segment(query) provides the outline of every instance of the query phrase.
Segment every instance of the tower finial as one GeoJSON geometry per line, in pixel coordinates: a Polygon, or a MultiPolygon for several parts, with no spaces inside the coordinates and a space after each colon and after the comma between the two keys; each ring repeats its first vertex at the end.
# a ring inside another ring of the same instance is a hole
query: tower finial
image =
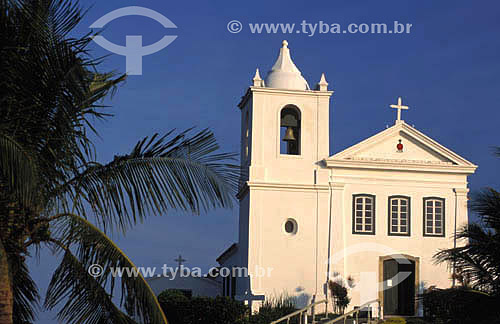
{"type": "Polygon", "coordinates": [[[325,75],[326,74],[322,73],[320,80],[317,85],[316,88],[316,90],[323,91],[327,91],[328,86],[328,82],[326,80],[325,75]]]}
{"type": "Polygon", "coordinates": [[[253,86],[262,87],[264,86],[263,81],[260,76],[259,70],[257,67],[255,75],[253,79],[253,86]]]}
{"type": "Polygon", "coordinates": [[[280,48],[278,57],[275,63],[267,75],[264,82],[266,87],[281,89],[300,90],[310,90],[309,86],[301,74],[300,70],[296,67],[291,58],[290,50],[288,47],[288,42],[284,39],[282,42],[282,47],[280,48]]]}

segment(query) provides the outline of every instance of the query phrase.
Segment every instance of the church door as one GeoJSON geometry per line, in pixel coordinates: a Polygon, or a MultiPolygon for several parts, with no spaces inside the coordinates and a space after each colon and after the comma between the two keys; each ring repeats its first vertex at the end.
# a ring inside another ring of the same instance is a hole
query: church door
{"type": "Polygon", "coordinates": [[[415,301],[415,262],[410,261],[410,264],[397,262],[395,259],[391,259],[383,261],[383,270],[384,290],[383,295],[384,303],[384,315],[403,315],[410,316],[414,315],[415,301]]]}

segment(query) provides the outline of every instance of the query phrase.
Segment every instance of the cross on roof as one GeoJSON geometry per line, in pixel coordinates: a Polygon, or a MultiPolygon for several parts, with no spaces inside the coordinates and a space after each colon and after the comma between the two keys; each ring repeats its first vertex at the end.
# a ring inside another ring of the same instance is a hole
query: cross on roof
{"type": "Polygon", "coordinates": [[[410,108],[407,106],[402,105],[402,98],[400,97],[398,97],[398,104],[396,105],[390,105],[391,108],[394,108],[398,110],[397,114],[397,118],[396,122],[401,121],[401,111],[402,109],[406,110],[410,108]]]}
{"type": "Polygon", "coordinates": [[[178,262],[178,267],[181,268],[183,262],[187,261],[185,258],[184,260],[180,254],[179,255],[177,259],[174,259],[174,261],[178,262]]]}

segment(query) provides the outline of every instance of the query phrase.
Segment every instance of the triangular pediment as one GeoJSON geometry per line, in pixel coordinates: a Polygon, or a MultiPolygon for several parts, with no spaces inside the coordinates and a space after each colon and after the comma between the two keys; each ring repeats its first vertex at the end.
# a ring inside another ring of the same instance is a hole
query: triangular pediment
{"type": "Polygon", "coordinates": [[[371,137],[332,156],[325,160],[327,166],[336,166],[349,167],[349,161],[353,166],[360,167],[369,167],[376,164],[380,168],[388,167],[402,169],[406,168],[431,169],[438,169],[442,170],[459,168],[468,173],[472,173],[477,167],[472,163],[428,137],[409,125],[401,121],[395,125],[371,137]],[[398,149],[398,143],[402,143],[402,150],[398,149]]]}

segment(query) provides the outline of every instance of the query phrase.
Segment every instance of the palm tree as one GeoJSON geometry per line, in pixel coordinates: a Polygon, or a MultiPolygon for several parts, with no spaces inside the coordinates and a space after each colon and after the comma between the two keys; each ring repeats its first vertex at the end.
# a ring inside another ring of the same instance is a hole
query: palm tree
{"type": "Polygon", "coordinates": [[[105,234],[111,231],[126,231],[150,214],[163,214],[173,209],[196,213],[218,207],[231,207],[238,184],[239,168],[231,164],[234,155],[218,152],[219,148],[213,134],[208,130],[158,134],[140,140],[129,153],[117,155],[109,163],[98,163],[94,145],[87,134],[98,131],[93,127],[95,120],[110,117],[101,103],[124,80],[126,76],[97,72],[101,59],[92,59],[87,50],[92,34],[75,39],[69,34],[82,18],[81,8],[67,0],[0,0],[0,53],[2,60],[0,67],[0,324],[33,322],[39,305],[38,290],[29,273],[25,259],[35,255],[44,247],[60,256],[61,261],[50,282],[43,306],[49,310],[58,305],[58,318],[66,323],[135,323],[134,319],[147,323],[167,323],[154,295],[141,275],[116,279],[111,274],[111,269],[119,267],[134,267],[133,263],[105,234]],[[102,266],[102,276],[94,277],[87,271],[92,263],[102,266]],[[121,301],[115,305],[117,295],[121,301]]]}
{"type": "MultiPolygon", "coordinates": [[[[452,267],[454,266],[457,274],[466,281],[468,286],[495,296],[500,297],[500,192],[492,188],[488,188],[476,194],[472,201],[471,209],[479,215],[481,223],[477,224],[470,224],[464,227],[456,234],[457,240],[464,240],[465,245],[454,248],[440,251],[435,256],[436,262],[446,262],[452,267]]],[[[500,156],[500,148],[497,148],[496,155],[500,156]]]]}

